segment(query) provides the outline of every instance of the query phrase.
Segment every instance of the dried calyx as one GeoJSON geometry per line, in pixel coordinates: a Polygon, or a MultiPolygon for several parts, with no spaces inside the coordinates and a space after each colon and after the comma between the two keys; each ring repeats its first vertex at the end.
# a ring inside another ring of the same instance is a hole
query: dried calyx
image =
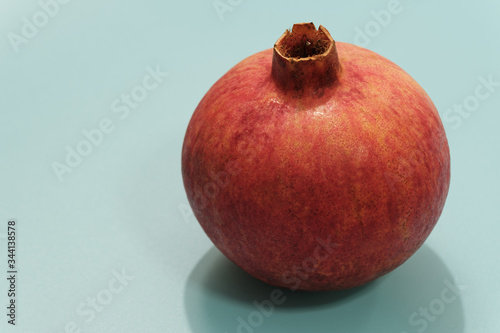
{"type": "Polygon", "coordinates": [[[292,29],[286,31],[275,43],[273,52],[272,74],[275,81],[284,91],[291,92],[295,96],[301,96],[304,94],[308,94],[312,96],[318,96],[323,94],[324,89],[334,84],[340,75],[341,69],[334,40],[330,35],[327,29],[322,26],[316,29],[313,23],[300,23],[294,25],[292,29]]]}
{"type": "Polygon", "coordinates": [[[315,30],[312,32],[306,33],[303,31],[298,32],[293,30],[287,30],[285,34],[282,38],[279,44],[277,43],[278,50],[284,57],[291,58],[305,58],[325,53],[328,48],[331,44],[331,42],[322,30],[315,30]]]}

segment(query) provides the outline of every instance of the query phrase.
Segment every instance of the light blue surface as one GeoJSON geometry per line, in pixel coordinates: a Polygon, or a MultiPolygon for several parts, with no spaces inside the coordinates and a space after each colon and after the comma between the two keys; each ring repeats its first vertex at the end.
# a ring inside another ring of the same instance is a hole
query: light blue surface
{"type": "Polygon", "coordinates": [[[351,332],[420,332],[497,333],[500,328],[500,269],[498,264],[500,224],[499,204],[500,83],[485,85],[484,81],[500,82],[500,1],[440,1],[416,0],[355,2],[341,1],[272,1],[219,0],[226,12],[217,12],[212,1],[72,1],[54,6],[55,0],[29,1],[2,0],[0,7],[0,137],[0,262],[0,272],[7,272],[6,231],[8,218],[18,220],[17,327],[6,324],[7,280],[0,279],[0,332],[113,332],[351,332]],[[266,305],[274,288],[248,277],[216,251],[195,220],[187,204],[180,171],[180,155],[185,129],[197,104],[209,87],[234,64],[257,51],[272,47],[277,38],[294,23],[311,21],[325,26],[338,41],[362,44],[397,63],[415,78],[431,96],[445,123],[452,156],[452,181],[448,199],[440,221],[422,249],[399,269],[372,283],[350,291],[315,294],[284,292],[285,301],[262,316],[253,302],[266,305]],[[54,162],[65,164],[68,151],[81,149],[88,156],[68,158],[72,172],[54,171],[54,162]],[[137,103],[121,99],[135,93],[137,103]],[[256,325],[244,329],[239,318],[256,325]],[[391,19],[379,11],[392,9],[391,19]],[[358,35],[361,29],[371,41],[358,35]],[[85,133],[95,142],[88,145],[85,133]],[[421,313],[429,308],[428,318],[421,313]]]}

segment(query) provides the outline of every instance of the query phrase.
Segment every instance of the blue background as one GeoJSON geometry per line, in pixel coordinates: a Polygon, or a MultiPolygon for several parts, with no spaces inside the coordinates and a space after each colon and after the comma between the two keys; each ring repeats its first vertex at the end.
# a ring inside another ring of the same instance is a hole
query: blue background
{"type": "Polygon", "coordinates": [[[29,1],[2,0],[0,11],[0,93],[0,259],[1,272],[7,271],[6,231],[9,218],[18,220],[17,327],[6,324],[7,280],[0,279],[0,332],[249,332],[469,332],[496,333],[500,327],[499,211],[499,165],[500,45],[500,1],[401,0],[398,5],[391,1],[277,1],[219,0],[217,11],[213,0],[173,1],[29,1]],[[311,21],[326,26],[335,40],[360,44],[392,60],[414,77],[431,96],[443,119],[451,148],[452,180],[448,198],[442,217],[423,247],[401,267],[377,281],[349,291],[322,293],[285,292],[286,301],[262,316],[253,302],[266,305],[273,288],[251,278],[229,262],[214,248],[197,223],[187,203],[180,172],[180,155],[185,129],[198,102],[214,82],[241,59],[271,46],[292,23],[311,21]],[[69,151],[80,148],[87,155],[73,160],[73,167],[56,172],[53,165],[64,164],[69,151]],[[85,134],[101,127],[102,136],[94,136],[95,145],[85,146],[85,134]],[[140,102],[126,105],[121,96],[133,92],[140,102]],[[485,87],[483,80],[497,82],[485,87]],[[387,17],[388,8],[398,9],[387,17]],[[242,328],[241,320],[253,325],[242,328]],[[157,71],[156,82],[149,73],[157,71]]]}

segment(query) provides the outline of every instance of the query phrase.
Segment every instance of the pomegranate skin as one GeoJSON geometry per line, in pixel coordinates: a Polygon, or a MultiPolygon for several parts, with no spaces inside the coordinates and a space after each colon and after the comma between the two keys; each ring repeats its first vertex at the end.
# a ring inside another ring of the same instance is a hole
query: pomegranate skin
{"type": "Polygon", "coordinates": [[[270,284],[295,290],[329,290],[351,288],[371,281],[393,270],[407,260],[423,243],[433,229],[444,207],[450,180],[450,154],[444,129],[435,105],[415,80],[394,63],[371,51],[351,44],[336,42],[334,46],[338,54],[339,70],[334,83],[321,88],[302,91],[280,85],[272,74],[273,49],[263,51],[246,58],[231,69],[214,84],[198,105],[187,128],[182,151],[182,175],[188,199],[195,215],[206,234],[224,255],[254,277],[270,284]]]}

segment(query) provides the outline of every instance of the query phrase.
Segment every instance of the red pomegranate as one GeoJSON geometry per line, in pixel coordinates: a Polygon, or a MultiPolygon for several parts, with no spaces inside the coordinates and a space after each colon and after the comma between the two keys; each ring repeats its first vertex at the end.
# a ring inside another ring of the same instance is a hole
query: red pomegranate
{"type": "Polygon", "coordinates": [[[386,58],[358,46],[334,41],[324,27],[317,28],[311,23],[302,23],[285,32],[271,49],[257,53],[241,61],[217,81],[199,103],[187,128],[182,153],[182,175],[188,199],[196,217],[209,238],[224,255],[254,277],[276,286],[304,290],[330,290],[354,287],[378,278],[402,264],[421,246],[435,225],[442,211],[448,191],[450,178],[450,161],[448,143],[440,117],[430,98],[411,76],[386,58]]]}

